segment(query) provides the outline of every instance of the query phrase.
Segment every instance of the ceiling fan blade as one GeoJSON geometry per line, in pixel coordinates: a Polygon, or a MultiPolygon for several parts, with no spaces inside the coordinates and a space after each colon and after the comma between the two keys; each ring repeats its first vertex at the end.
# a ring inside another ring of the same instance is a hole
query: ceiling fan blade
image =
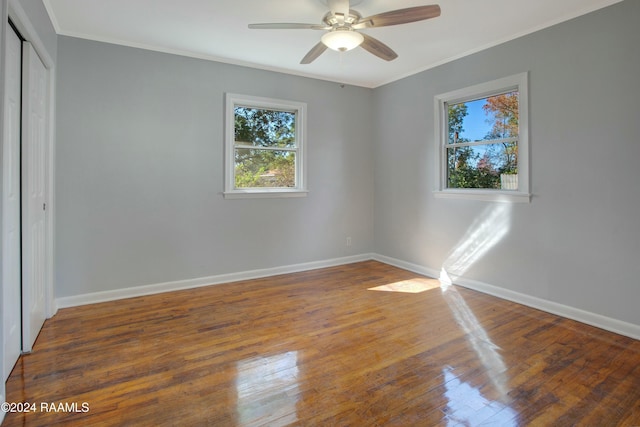
{"type": "Polygon", "coordinates": [[[248,27],[250,29],[308,29],[323,30],[327,30],[331,28],[324,25],[311,24],[301,23],[257,23],[255,24],[249,24],[248,27]]]}
{"type": "Polygon", "coordinates": [[[314,46],[305,56],[301,61],[300,64],[309,64],[312,62],[322,54],[327,48],[328,47],[321,42],[320,42],[314,46]]]}
{"type": "Polygon", "coordinates": [[[439,5],[427,5],[395,10],[363,18],[356,24],[352,27],[356,29],[390,26],[424,20],[440,16],[441,12],[439,5]]]}
{"type": "Polygon", "coordinates": [[[384,60],[389,61],[393,60],[397,58],[398,54],[389,47],[380,41],[366,34],[361,33],[364,37],[364,41],[360,46],[364,49],[376,56],[384,60]]]}

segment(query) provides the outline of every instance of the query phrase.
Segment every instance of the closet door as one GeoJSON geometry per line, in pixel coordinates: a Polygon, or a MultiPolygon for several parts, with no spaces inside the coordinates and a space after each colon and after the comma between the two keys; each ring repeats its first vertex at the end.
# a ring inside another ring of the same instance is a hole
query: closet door
{"type": "Polygon", "coordinates": [[[47,166],[47,113],[48,105],[47,70],[30,43],[24,41],[23,47],[22,136],[22,307],[22,348],[26,353],[31,350],[46,317],[46,223],[46,179],[48,175],[47,166]]]}

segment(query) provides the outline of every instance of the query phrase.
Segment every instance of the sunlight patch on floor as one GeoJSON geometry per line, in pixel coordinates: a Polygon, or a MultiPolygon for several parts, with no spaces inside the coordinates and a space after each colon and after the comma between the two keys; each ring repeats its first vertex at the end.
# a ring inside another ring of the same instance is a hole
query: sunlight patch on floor
{"type": "Polygon", "coordinates": [[[392,283],[370,288],[367,290],[377,291],[411,293],[419,293],[433,289],[440,288],[440,283],[437,279],[421,278],[415,278],[392,283]]]}

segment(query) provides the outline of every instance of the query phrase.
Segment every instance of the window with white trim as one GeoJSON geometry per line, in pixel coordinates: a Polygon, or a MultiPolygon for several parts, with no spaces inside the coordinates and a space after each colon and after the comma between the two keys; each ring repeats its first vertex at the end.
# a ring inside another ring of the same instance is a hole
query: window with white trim
{"type": "Polygon", "coordinates": [[[435,125],[438,150],[438,186],[435,197],[455,197],[491,200],[526,202],[530,200],[529,189],[527,72],[435,96],[435,125]]]}
{"type": "Polygon", "coordinates": [[[225,129],[225,198],[264,197],[302,197],[306,195],[304,167],[305,163],[305,133],[306,103],[226,93],[225,129]]]}

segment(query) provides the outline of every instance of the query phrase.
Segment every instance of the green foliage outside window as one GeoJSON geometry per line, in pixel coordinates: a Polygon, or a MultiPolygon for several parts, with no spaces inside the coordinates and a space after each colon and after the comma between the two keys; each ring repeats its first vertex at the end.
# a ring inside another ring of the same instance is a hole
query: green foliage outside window
{"type": "Polygon", "coordinates": [[[235,188],[292,188],[296,186],[296,131],[295,127],[296,119],[296,112],[251,108],[239,106],[234,108],[235,118],[235,188]]]}
{"type": "Polygon", "coordinates": [[[518,173],[518,146],[517,141],[519,129],[518,124],[518,92],[508,93],[489,97],[484,99],[483,109],[491,128],[482,141],[487,143],[477,143],[464,137],[464,120],[468,115],[468,108],[467,103],[447,104],[448,122],[447,173],[447,180],[448,188],[468,188],[501,189],[501,175],[514,175],[518,173]],[[458,144],[473,143],[475,144],[458,146],[458,144]]]}

